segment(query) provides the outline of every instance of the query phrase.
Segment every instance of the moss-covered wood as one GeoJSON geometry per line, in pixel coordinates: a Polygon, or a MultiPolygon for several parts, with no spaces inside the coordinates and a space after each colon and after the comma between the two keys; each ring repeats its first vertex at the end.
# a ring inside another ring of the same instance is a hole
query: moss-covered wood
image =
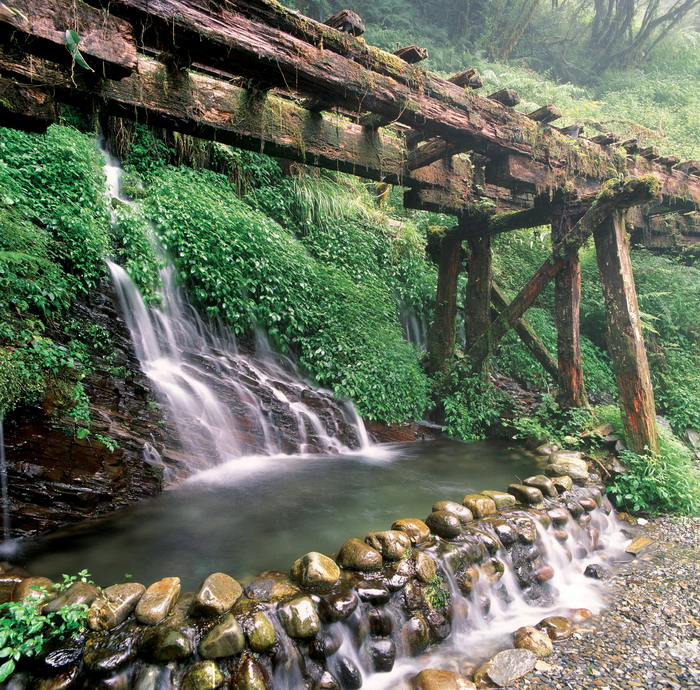
{"type": "Polygon", "coordinates": [[[464,304],[465,336],[465,348],[467,352],[475,342],[489,329],[491,322],[490,310],[491,304],[491,288],[493,276],[493,266],[490,236],[481,234],[468,236],[469,255],[468,278],[464,304]]]}
{"type": "Polygon", "coordinates": [[[597,258],[606,310],[608,350],[613,362],[623,414],[622,416],[629,448],[637,453],[658,452],[658,438],[654,397],[641,327],[641,322],[623,214],[617,211],[596,227],[594,235],[597,258]]]}

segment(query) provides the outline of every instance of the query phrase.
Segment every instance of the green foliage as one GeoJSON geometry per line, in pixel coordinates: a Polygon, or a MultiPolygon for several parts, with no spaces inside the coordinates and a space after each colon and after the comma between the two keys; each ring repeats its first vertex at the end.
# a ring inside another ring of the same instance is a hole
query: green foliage
{"type": "MultiPolygon", "coordinates": [[[[4,682],[13,672],[18,661],[22,658],[36,657],[41,653],[47,643],[53,639],[63,639],[81,633],[85,628],[88,606],[81,604],[67,604],[54,613],[42,613],[43,604],[50,593],[43,587],[37,589],[36,593],[16,602],[11,602],[0,605],[0,659],[7,659],[0,666],[0,682],[4,682]]],[[[51,594],[57,594],[65,590],[75,582],[90,582],[88,571],[84,570],[74,576],[63,575],[64,581],[53,585],[51,594]]]]}
{"type": "Polygon", "coordinates": [[[445,429],[450,436],[466,440],[476,440],[487,436],[490,427],[498,421],[506,404],[505,400],[492,383],[479,373],[474,373],[468,363],[461,358],[457,358],[451,367],[445,387],[446,393],[441,397],[444,411],[445,429]]]}
{"type": "Polygon", "coordinates": [[[515,438],[527,440],[532,439],[551,442],[570,447],[577,447],[583,444],[581,433],[586,430],[594,419],[590,410],[583,408],[564,408],[559,405],[551,394],[544,394],[540,403],[533,416],[519,416],[513,419],[512,424],[516,430],[515,438]]]}
{"type": "Polygon", "coordinates": [[[450,604],[450,594],[445,585],[444,579],[436,573],[428,582],[425,588],[425,598],[433,609],[438,610],[444,610],[450,604]]]}
{"type": "Polygon", "coordinates": [[[55,242],[51,244],[51,258],[78,278],[78,288],[88,290],[105,274],[103,261],[108,249],[110,220],[105,191],[105,178],[102,168],[102,161],[93,139],[71,128],[54,126],[41,136],[4,128],[0,142],[0,188],[4,191],[5,205],[12,204],[27,218],[35,219],[48,230],[55,242]]]}

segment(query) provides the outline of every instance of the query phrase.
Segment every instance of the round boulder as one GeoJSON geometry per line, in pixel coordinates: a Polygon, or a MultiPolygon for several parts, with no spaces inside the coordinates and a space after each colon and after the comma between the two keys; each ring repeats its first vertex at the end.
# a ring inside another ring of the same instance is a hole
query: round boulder
{"type": "Polygon", "coordinates": [[[383,561],[381,553],[367,544],[355,538],[351,538],[342,545],[337,557],[337,561],[340,566],[345,569],[359,571],[375,571],[381,569],[383,561]]]}
{"type": "Polygon", "coordinates": [[[553,652],[553,646],[552,641],[547,634],[530,626],[525,626],[518,629],[514,634],[514,644],[516,648],[529,650],[539,658],[544,658],[553,652]]]}
{"type": "Polygon", "coordinates": [[[408,535],[412,545],[416,545],[426,541],[430,538],[430,528],[421,520],[413,518],[406,518],[397,521],[392,524],[392,530],[397,530],[405,532],[408,535]]]}
{"type": "Polygon", "coordinates": [[[305,587],[321,587],[334,584],[340,579],[340,569],[336,563],[330,558],[318,552],[309,552],[294,562],[291,569],[291,577],[305,587]]]}
{"type": "Polygon", "coordinates": [[[462,523],[458,517],[452,513],[444,510],[440,510],[430,514],[425,521],[426,525],[430,528],[431,532],[445,539],[451,539],[460,535],[462,530],[462,523]]]}
{"type": "Polygon", "coordinates": [[[432,508],[432,512],[445,511],[454,514],[464,524],[466,524],[473,521],[473,516],[470,510],[466,507],[454,501],[447,501],[440,501],[434,504],[432,508]]]}
{"type": "Polygon", "coordinates": [[[404,531],[398,530],[387,530],[385,531],[375,531],[368,533],[364,542],[380,553],[385,560],[399,560],[405,556],[411,545],[410,537],[404,531]]]}

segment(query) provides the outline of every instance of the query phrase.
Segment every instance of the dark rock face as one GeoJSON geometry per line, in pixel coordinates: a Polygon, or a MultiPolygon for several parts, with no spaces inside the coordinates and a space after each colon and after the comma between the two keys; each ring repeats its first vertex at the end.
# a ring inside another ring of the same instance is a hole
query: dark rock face
{"type": "Polygon", "coordinates": [[[90,437],[81,440],[64,433],[56,420],[50,420],[39,406],[26,407],[13,412],[5,421],[5,435],[9,482],[12,536],[26,536],[43,532],[69,522],[96,516],[158,493],[162,486],[161,471],[144,460],[143,449],[146,442],[150,443],[167,463],[175,468],[179,466],[177,446],[170,440],[176,437],[168,419],[162,420],[148,379],[141,373],[127,331],[111,296],[106,290],[88,295],[86,303],[73,306],[76,315],[83,316],[109,331],[114,352],[113,365],[103,361],[96,362],[97,370],[83,381],[91,403],[92,427],[90,437]],[[119,447],[111,451],[95,438],[97,433],[118,441],[119,447]]]}

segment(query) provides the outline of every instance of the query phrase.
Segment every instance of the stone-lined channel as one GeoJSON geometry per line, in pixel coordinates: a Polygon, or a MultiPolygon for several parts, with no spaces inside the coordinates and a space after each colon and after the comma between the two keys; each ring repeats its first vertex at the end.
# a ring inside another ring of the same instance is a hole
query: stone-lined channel
{"type": "MultiPolygon", "coordinates": [[[[413,688],[472,687],[466,675],[500,649],[504,650],[475,673],[483,688],[498,686],[505,674],[526,672],[546,650],[542,642],[569,634],[571,621],[603,607],[601,583],[583,575],[585,567],[619,555],[624,541],[616,519],[585,459],[576,453],[559,452],[541,459],[542,473],[508,487],[508,492],[469,493],[458,502],[440,494],[425,521],[412,516],[396,520],[388,530],[367,532],[364,540],[349,538],[332,557],[313,551],[297,559],[290,569],[270,570],[242,583],[222,572],[210,574],[189,594],[174,572],[147,587],[132,581],[98,591],[89,585],[74,585],[68,597],[89,604],[89,633],[51,649],[8,686],[14,688],[114,688],[211,690],[224,687],[242,690],[330,690],[334,688],[413,688]],[[443,668],[448,685],[440,685],[440,676],[427,677],[420,670],[443,668]],[[526,630],[513,639],[516,629],[541,622],[540,631],[526,630]]],[[[26,594],[39,581],[4,575],[3,585],[11,596],[26,594]]],[[[408,486],[397,472],[395,484],[408,486]]],[[[127,553],[120,562],[132,567],[127,553]]],[[[48,603],[54,609],[64,600],[48,603]]]]}

